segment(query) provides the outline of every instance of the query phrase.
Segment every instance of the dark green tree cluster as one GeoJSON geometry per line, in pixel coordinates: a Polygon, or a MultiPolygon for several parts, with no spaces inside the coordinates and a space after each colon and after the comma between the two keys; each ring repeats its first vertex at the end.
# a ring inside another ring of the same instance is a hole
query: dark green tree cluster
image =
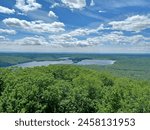
{"type": "Polygon", "coordinates": [[[39,112],[51,113],[62,112],[84,112],[89,113],[94,112],[150,112],[150,83],[142,81],[132,80],[124,78],[119,78],[111,76],[107,73],[102,73],[92,70],[77,66],[65,65],[52,65],[47,67],[21,68],[14,68],[0,69],[0,112],[17,112],[15,113],[26,112],[32,113],[39,112]]]}

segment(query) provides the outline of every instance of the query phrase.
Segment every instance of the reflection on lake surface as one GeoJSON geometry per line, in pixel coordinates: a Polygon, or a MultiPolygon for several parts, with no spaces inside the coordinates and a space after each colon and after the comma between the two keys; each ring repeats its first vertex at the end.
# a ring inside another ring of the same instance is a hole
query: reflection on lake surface
{"type": "Polygon", "coordinates": [[[90,59],[92,60],[83,60],[77,63],[75,63],[71,60],[67,60],[53,61],[35,61],[19,64],[18,64],[14,66],[23,67],[28,67],[43,66],[53,65],[60,64],[67,64],[82,65],[110,65],[115,63],[115,61],[113,60],[94,60],[90,59]]]}
{"type": "Polygon", "coordinates": [[[73,64],[73,61],[71,60],[63,60],[61,61],[34,61],[20,64],[18,64],[15,66],[22,67],[30,67],[41,66],[45,66],[59,64],[73,64]]]}
{"type": "Polygon", "coordinates": [[[77,63],[79,65],[109,65],[114,64],[115,61],[111,60],[83,60],[77,63]]]}

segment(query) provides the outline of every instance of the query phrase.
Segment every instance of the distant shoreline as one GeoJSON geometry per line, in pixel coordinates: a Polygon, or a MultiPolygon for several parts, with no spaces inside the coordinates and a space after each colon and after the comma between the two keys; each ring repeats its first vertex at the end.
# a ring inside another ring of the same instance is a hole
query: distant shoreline
{"type": "Polygon", "coordinates": [[[92,52],[94,53],[81,52],[83,53],[79,52],[0,52],[0,54],[87,54],[96,55],[94,54],[99,55],[150,55],[150,53],[97,53],[95,52],[96,53],[92,52]]]}

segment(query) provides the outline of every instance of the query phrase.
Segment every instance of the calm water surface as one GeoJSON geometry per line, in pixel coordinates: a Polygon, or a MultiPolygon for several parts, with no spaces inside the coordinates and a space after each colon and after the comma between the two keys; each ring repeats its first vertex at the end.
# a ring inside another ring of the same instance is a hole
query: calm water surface
{"type": "Polygon", "coordinates": [[[67,64],[82,65],[111,65],[115,63],[115,61],[113,60],[94,60],[90,59],[92,60],[83,60],[77,63],[75,63],[71,60],[67,60],[53,61],[35,61],[24,63],[18,64],[14,66],[23,67],[30,67],[41,66],[45,66],[59,64],[67,64]]]}

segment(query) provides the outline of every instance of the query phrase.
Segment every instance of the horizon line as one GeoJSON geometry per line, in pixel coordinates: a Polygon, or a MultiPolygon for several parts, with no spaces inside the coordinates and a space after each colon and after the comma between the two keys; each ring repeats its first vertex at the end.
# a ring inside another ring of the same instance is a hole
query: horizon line
{"type": "Polygon", "coordinates": [[[150,52],[138,52],[140,53],[134,52],[27,52],[29,51],[25,52],[13,51],[0,51],[0,53],[25,53],[40,54],[150,54],[150,52]]]}

